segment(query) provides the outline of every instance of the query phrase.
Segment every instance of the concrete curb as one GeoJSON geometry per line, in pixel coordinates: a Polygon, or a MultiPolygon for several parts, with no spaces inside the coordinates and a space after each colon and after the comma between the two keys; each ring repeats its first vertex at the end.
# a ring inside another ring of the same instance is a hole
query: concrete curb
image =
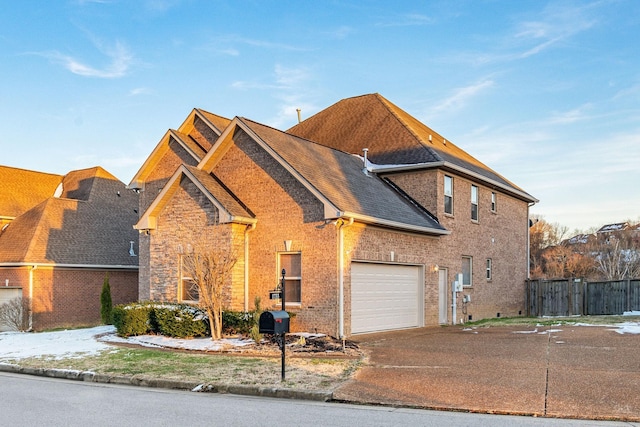
{"type": "Polygon", "coordinates": [[[154,388],[159,388],[179,390],[187,390],[195,392],[203,392],[240,395],[317,401],[326,402],[333,400],[333,392],[328,392],[312,390],[303,390],[272,387],[264,387],[244,385],[206,384],[186,381],[144,378],[102,374],[85,371],[58,369],[32,368],[11,364],[0,363],[0,372],[38,376],[71,380],[108,384],[127,385],[154,388]]]}

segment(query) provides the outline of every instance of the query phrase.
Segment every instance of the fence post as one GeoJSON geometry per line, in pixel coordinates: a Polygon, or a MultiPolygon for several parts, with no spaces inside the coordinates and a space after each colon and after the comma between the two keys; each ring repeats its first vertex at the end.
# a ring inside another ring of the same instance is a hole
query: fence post
{"type": "Polygon", "coordinates": [[[589,305],[588,290],[588,283],[586,279],[583,283],[583,311],[582,315],[588,315],[589,309],[588,310],[589,305]]]}
{"type": "Polygon", "coordinates": [[[631,279],[627,277],[626,282],[626,307],[627,307],[626,311],[629,312],[631,311],[631,279]]]}

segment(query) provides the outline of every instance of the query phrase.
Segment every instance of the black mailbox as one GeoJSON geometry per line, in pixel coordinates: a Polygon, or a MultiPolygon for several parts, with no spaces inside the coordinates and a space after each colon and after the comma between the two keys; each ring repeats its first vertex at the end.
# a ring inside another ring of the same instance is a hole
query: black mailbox
{"type": "Polygon", "coordinates": [[[289,323],[290,319],[287,311],[266,311],[261,314],[259,321],[259,333],[272,334],[283,334],[289,332],[289,323]]]}

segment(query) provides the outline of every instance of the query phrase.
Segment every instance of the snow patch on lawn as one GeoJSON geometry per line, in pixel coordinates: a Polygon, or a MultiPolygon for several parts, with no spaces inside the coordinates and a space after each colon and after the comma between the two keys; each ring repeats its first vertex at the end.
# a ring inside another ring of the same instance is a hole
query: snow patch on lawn
{"type": "Polygon", "coordinates": [[[114,334],[99,337],[100,341],[111,343],[124,343],[140,345],[145,347],[166,348],[200,351],[218,351],[232,347],[241,347],[254,344],[253,339],[227,338],[219,340],[213,340],[210,338],[198,338],[188,339],[174,338],[157,335],[144,335],[125,338],[120,337],[114,334]]]}

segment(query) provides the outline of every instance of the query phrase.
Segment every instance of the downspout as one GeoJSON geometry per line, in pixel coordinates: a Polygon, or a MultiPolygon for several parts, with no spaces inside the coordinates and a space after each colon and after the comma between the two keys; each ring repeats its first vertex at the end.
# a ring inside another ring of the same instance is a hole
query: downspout
{"type": "Polygon", "coordinates": [[[29,327],[28,329],[30,332],[33,328],[33,299],[34,277],[34,270],[36,270],[38,266],[36,265],[32,265],[29,271],[29,316],[28,323],[29,327]]]}
{"type": "Polygon", "coordinates": [[[354,218],[349,218],[349,222],[347,223],[343,220],[337,225],[338,229],[338,238],[339,242],[338,249],[338,263],[339,285],[339,338],[343,341],[343,350],[345,337],[344,330],[344,269],[345,265],[344,252],[344,228],[352,225],[354,222],[354,218]]]}
{"type": "Polygon", "coordinates": [[[531,263],[530,254],[530,214],[529,209],[536,203],[532,202],[527,204],[527,226],[526,230],[527,238],[527,247],[526,251],[527,255],[527,280],[531,279],[530,278],[530,267],[531,263]]]}
{"type": "Polygon", "coordinates": [[[247,225],[245,229],[244,236],[244,311],[247,312],[249,311],[249,232],[253,231],[256,227],[255,223],[247,225]]]}

